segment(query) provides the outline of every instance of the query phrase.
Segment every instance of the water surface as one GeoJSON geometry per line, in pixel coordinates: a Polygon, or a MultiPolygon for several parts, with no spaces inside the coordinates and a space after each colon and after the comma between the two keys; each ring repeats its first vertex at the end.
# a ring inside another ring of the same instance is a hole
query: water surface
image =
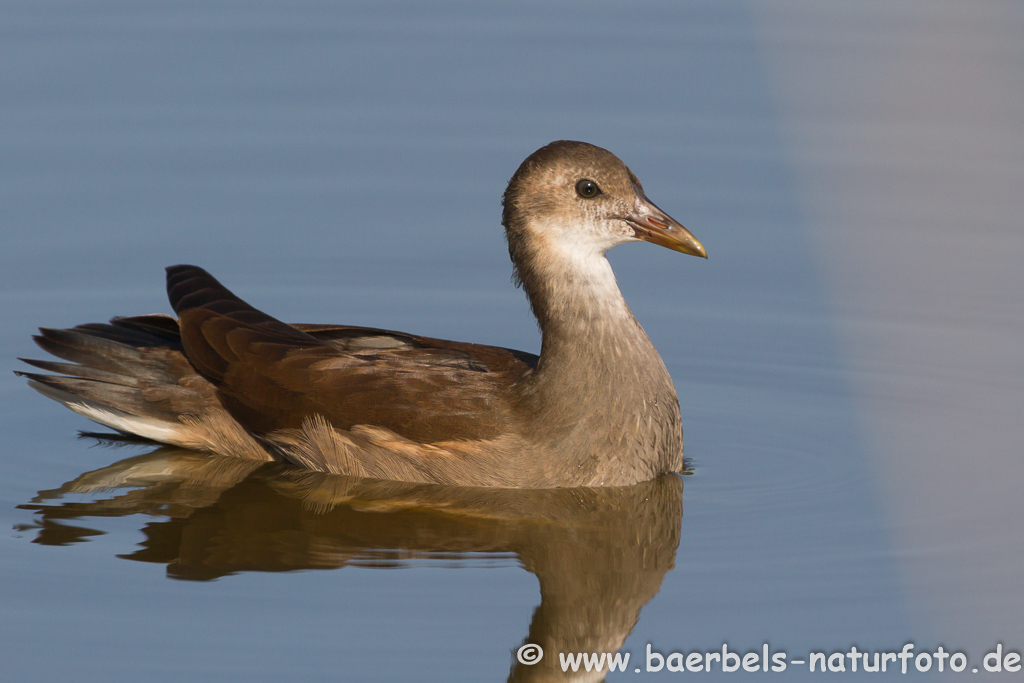
{"type": "Polygon", "coordinates": [[[522,158],[553,138],[584,139],[611,149],[633,168],[654,201],[693,230],[710,251],[707,263],[640,244],[610,254],[626,298],[665,359],[679,390],[690,474],[656,485],[656,510],[629,498],[462,496],[353,490],[273,467],[244,471],[173,453],[99,447],[74,435],[91,423],[39,397],[11,374],[0,376],[3,435],[0,486],[0,661],[10,680],[493,680],[544,675],[550,668],[514,667],[513,651],[530,638],[628,651],[757,650],[899,650],[906,642],[964,650],[974,666],[998,642],[1020,651],[1021,504],[1022,292],[1024,151],[1021,10],[1014,3],[858,4],[580,3],[520,6],[207,2],[202,5],[39,2],[0,4],[0,200],[5,248],[0,253],[1,367],[18,368],[16,357],[33,355],[32,330],[166,310],[162,267],[179,261],[201,264],[254,304],[287,321],[352,323],[537,351],[539,338],[522,294],[512,287],[499,224],[500,192],[522,158]]]}

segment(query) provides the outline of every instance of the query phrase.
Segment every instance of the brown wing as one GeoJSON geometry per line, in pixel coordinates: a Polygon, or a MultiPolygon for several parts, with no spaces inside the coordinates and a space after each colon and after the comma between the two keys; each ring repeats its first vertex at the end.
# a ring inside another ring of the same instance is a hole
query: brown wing
{"type": "Polygon", "coordinates": [[[355,425],[383,426],[408,439],[423,443],[460,439],[491,439],[509,428],[509,385],[536,366],[536,356],[495,347],[451,342],[368,328],[316,325],[291,326],[249,306],[202,269],[192,266],[175,266],[167,269],[168,298],[179,317],[184,353],[197,371],[215,385],[226,409],[247,429],[261,434],[301,426],[305,418],[319,413],[337,428],[348,429],[355,425]]]}

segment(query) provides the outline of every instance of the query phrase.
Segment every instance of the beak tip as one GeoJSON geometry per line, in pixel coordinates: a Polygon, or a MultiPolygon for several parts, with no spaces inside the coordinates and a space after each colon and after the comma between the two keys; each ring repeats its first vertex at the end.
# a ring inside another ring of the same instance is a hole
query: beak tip
{"type": "Polygon", "coordinates": [[[674,249],[682,253],[699,257],[705,259],[709,259],[706,251],[702,244],[694,238],[681,241],[674,249]]]}

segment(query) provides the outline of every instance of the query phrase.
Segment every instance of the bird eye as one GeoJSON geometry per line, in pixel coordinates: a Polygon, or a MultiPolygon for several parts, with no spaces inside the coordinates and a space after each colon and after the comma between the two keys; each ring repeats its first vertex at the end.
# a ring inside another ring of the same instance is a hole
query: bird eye
{"type": "Polygon", "coordinates": [[[577,193],[581,198],[588,199],[596,197],[601,191],[595,182],[589,179],[581,179],[576,183],[575,188],[577,193]]]}

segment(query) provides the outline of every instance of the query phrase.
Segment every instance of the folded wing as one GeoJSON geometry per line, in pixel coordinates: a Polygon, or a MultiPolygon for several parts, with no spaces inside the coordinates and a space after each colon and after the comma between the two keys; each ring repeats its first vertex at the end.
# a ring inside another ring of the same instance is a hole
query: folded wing
{"type": "Polygon", "coordinates": [[[286,324],[246,304],[200,267],[175,265],[167,270],[168,296],[179,318],[183,352],[196,371],[214,385],[223,406],[246,429],[259,434],[301,427],[304,420],[318,414],[334,427],[347,430],[356,425],[380,426],[418,443],[492,439],[508,428],[511,420],[509,386],[536,366],[536,356],[495,347],[451,342],[369,328],[286,324]]]}

